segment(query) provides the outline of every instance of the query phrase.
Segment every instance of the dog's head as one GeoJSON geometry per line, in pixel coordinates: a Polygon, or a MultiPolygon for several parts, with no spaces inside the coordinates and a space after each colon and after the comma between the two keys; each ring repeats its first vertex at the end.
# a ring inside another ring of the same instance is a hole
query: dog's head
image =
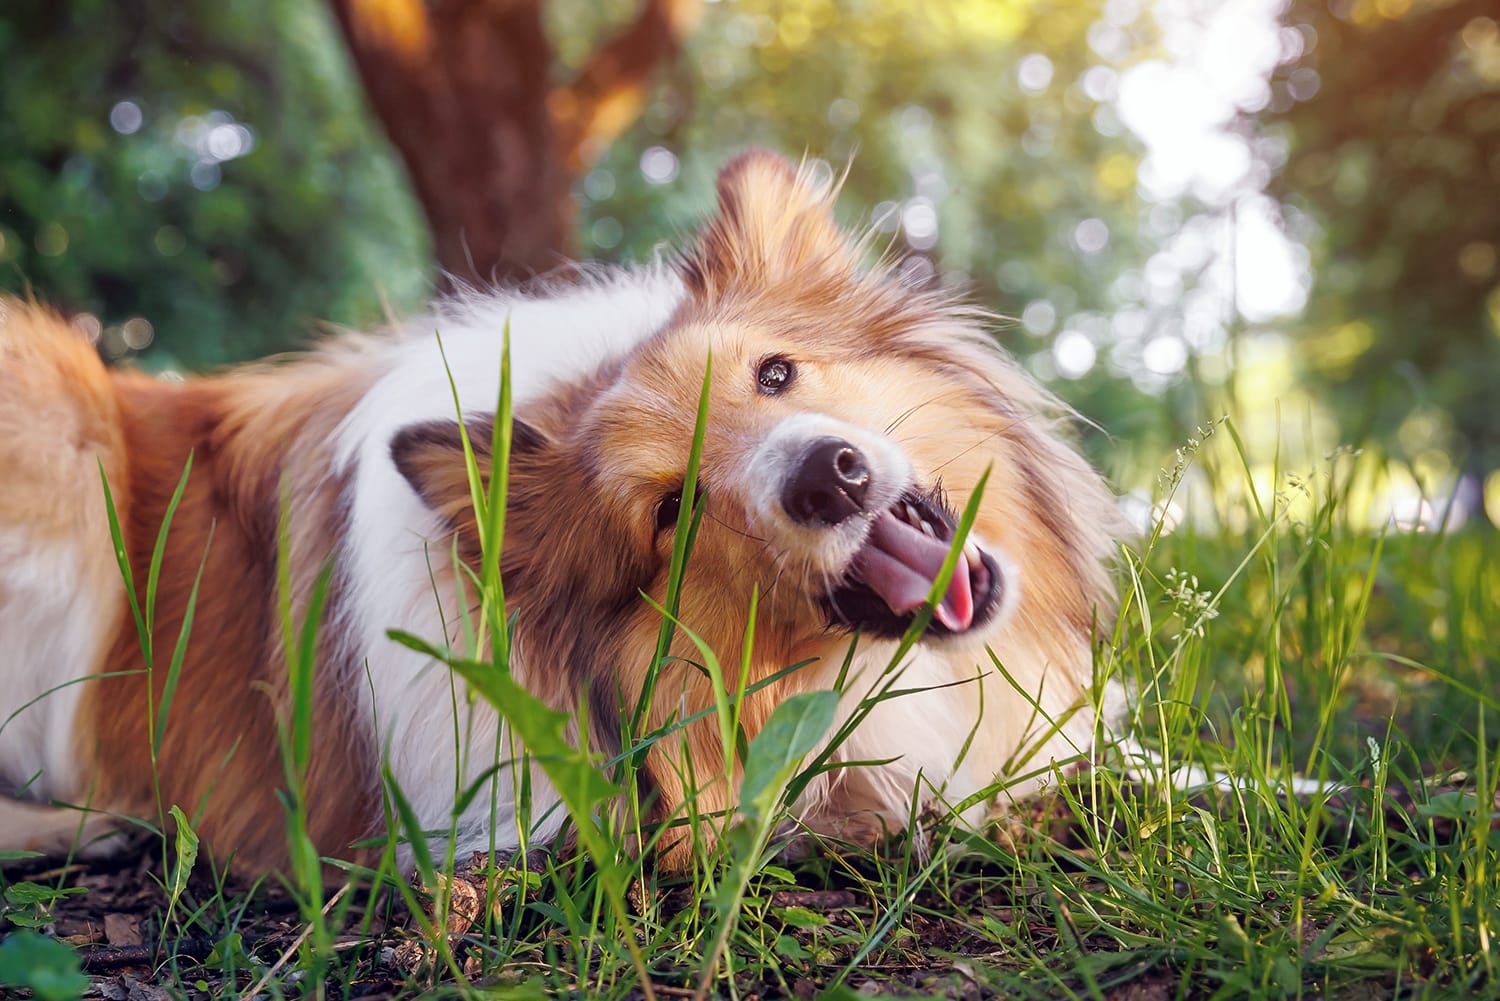
{"type": "MultiPolygon", "coordinates": [[[[639,596],[663,600],[681,504],[702,503],[702,515],[684,582],[679,617],[727,665],[739,663],[755,595],[753,669],[762,676],[808,658],[840,658],[852,635],[901,636],[933,589],[953,549],[959,550],[922,642],[967,658],[970,677],[984,645],[1087,650],[1095,607],[1111,600],[1102,561],[1112,544],[1113,500],[1100,479],[1054,429],[1060,408],[995,347],[972,312],[945,293],[906,287],[887,268],[861,269],[861,248],[834,223],[829,188],[775,156],[752,152],[720,174],[718,211],[678,266],[687,293],[669,324],[625,356],[521,409],[516,428],[503,571],[533,689],[556,685],[558,702],[590,692],[596,714],[633,701],[648,667],[661,614],[639,596]],[[706,372],[709,394],[696,498],[681,495],[706,372]],[[958,520],[985,480],[972,533],[955,541],[958,520]]],[[[399,466],[427,500],[465,531],[469,493],[455,425],[404,431],[392,448],[399,466]]],[[[703,673],[679,664],[663,673],[666,712],[694,711],[712,702],[703,673]]]]}

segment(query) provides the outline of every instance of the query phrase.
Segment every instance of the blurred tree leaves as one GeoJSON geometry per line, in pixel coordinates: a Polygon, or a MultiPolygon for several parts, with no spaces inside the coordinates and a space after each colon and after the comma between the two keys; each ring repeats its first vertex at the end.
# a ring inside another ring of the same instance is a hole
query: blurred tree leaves
{"type": "Polygon", "coordinates": [[[396,168],[366,117],[341,48],[323,6],[298,0],[221,0],[188,4],[158,0],[9,0],[0,14],[0,289],[26,290],[71,311],[88,311],[106,324],[101,345],[108,356],[156,342],[149,361],[195,367],[264,355],[303,340],[316,319],[365,325],[381,318],[383,299],[410,308],[425,294],[427,237],[396,168]]]}
{"type": "MultiPolygon", "coordinates": [[[[1108,317],[1131,294],[1115,280],[1140,258],[1140,208],[1133,192],[1136,150],[1110,106],[1119,69],[1152,35],[1136,4],[1116,2],[1107,20],[1100,2],[1029,3],[1018,0],[933,4],[905,0],[743,0],[705,4],[699,28],[622,140],[582,155],[595,162],[575,191],[582,257],[641,259],[662,241],[680,242],[711,203],[713,173],[735,151],[753,143],[825,160],[832,174],[850,169],[839,211],[857,229],[873,228],[873,248],[906,258],[906,278],[965,287],[981,302],[1028,322],[1005,324],[1003,339],[1045,377],[1053,374],[1052,337],[1068,322],[1085,325],[1102,359],[1067,394],[1133,442],[1163,413],[1108,366],[1108,317]]],[[[412,306],[425,286],[427,245],[407,191],[363,109],[364,102],[325,9],[306,0],[232,0],[222,4],[24,0],[0,14],[0,57],[6,67],[0,102],[0,282],[15,289],[30,281],[47,300],[102,316],[107,354],[119,354],[130,318],[145,317],[157,335],[149,358],[194,366],[266,353],[298,342],[315,317],[360,324],[376,317],[382,296],[412,306]]],[[[555,56],[554,85],[586,76],[593,56],[641,15],[639,0],[547,0],[542,9],[555,56]]]]}
{"type": "Polygon", "coordinates": [[[1486,0],[1332,0],[1293,0],[1283,19],[1298,35],[1299,58],[1280,67],[1273,80],[1273,105],[1262,117],[1263,128],[1285,145],[1286,161],[1271,188],[1293,216],[1312,219],[1316,284],[1300,328],[1304,376],[1326,391],[1348,434],[1367,436],[1439,474],[1448,461],[1476,473],[1500,467],[1500,423],[1493,414],[1495,387],[1500,386],[1500,32],[1495,4],[1486,0]]]}
{"type": "MultiPolygon", "coordinates": [[[[1143,336],[1176,335],[1191,287],[1174,307],[1143,304],[1141,270],[1191,205],[1149,204],[1136,191],[1140,145],[1121,125],[1114,102],[1122,73],[1156,46],[1156,21],[1137,1],[722,0],[703,4],[701,21],[620,140],[569,152],[582,175],[561,215],[577,219],[581,257],[633,260],[684,240],[711,202],[713,174],[732,152],[754,143],[821,160],[832,177],[849,170],[839,209],[847,225],[872,232],[871,248],[901,258],[907,281],[949,283],[1019,322],[1001,322],[1001,340],[1116,436],[1112,457],[1125,464],[1153,453],[1205,414],[1190,382],[1146,373],[1139,357],[1143,336]]],[[[361,325],[418,304],[430,289],[432,245],[404,178],[374,125],[326,5],[308,0],[10,2],[0,14],[0,284],[100,318],[106,355],[141,352],[149,364],[196,367],[269,353],[299,343],[318,319],[361,325]]],[[[1437,471],[1448,454],[1479,473],[1500,466],[1500,424],[1489,415],[1489,390],[1500,378],[1500,28],[1486,0],[1291,0],[1269,106],[1252,123],[1292,232],[1312,249],[1316,284],[1306,315],[1294,321],[1305,376],[1344,423],[1343,437],[1367,436],[1437,471]]],[[[644,22],[648,0],[542,0],[553,97],[589,76],[600,52],[644,22]]]]}
{"type": "MultiPolygon", "coordinates": [[[[1133,4],[1117,4],[1111,20],[1098,2],[1059,3],[992,0],[983,3],[835,2],[831,0],[742,0],[709,4],[679,63],[631,131],[609,149],[580,185],[584,256],[640,258],[662,243],[679,244],[712,199],[713,174],[731,152],[753,143],[826,161],[832,174],[848,174],[838,209],[848,226],[875,229],[874,248],[903,257],[911,281],[932,280],[967,289],[978,302],[1029,323],[1002,322],[1001,339],[1044,377],[1054,377],[1052,337],[1069,321],[1082,323],[1099,346],[1100,363],[1066,389],[1068,398],[1086,412],[1110,418],[1111,431],[1150,450],[1167,434],[1163,407],[1141,405],[1145,396],[1108,363],[1108,316],[1137,294],[1116,280],[1143,259],[1143,207],[1134,191],[1138,146],[1119,122],[1111,105],[1120,69],[1152,43],[1154,27],[1133,4]]],[[[552,0],[554,23],[570,20],[583,0],[552,0]]]]}

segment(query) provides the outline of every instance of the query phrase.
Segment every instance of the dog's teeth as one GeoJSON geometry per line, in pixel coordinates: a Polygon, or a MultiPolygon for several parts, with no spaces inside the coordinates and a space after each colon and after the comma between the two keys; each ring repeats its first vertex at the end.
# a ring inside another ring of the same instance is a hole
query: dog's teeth
{"type": "Polygon", "coordinates": [[[930,537],[934,538],[938,537],[933,527],[929,522],[922,520],[920,523],[921,530],[930,537]]]}
{"type": "Polygon", "coordinates": [[[909,503],[904,503],[904,516],[908,523],[913,527],[917,527],[923,524],[921,517],[913,505],[909,503]]]}
{"type": "Polygon", "coordinates": [[[974,570],[979,570],[982,566],[982,556],[980,550],[973,542],[969,542],[964,546],[963,551],[964,556],[970,568],[974,570]]]}

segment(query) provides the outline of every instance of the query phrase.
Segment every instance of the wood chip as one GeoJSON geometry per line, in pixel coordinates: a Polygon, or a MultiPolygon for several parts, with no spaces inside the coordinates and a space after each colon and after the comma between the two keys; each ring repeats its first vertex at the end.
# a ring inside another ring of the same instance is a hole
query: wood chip
{"type": "Polygon", "coordinates": [[[140,929],[139,916],[120,913],[106,913],[103,920],[105,939],[109,945],[118,947],[141,946],[143,941],[140,929]]]}

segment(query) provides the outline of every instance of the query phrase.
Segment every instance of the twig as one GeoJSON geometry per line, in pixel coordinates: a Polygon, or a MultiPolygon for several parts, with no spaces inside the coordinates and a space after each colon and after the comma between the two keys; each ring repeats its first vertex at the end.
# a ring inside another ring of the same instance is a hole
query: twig
{"type": "MultiPolygon", "coordinates": [[[[289,961],[292,956],[305,942],[310,935],[313,927],[312,923],[308,922],[300,934],[284,951],[254,986],[241,995],[241,1001],[247,1001],[256,996],[289,961]]],[[[344,895],[352,884],[346,883],[327,902],[320,913],[326,917],[330,910],[344,895]]]]}
{"type": "Polygon", "coordinates": [[[189,956],[197,960],[212,952],[216,944],[212,938],[201,936],[194,936],[176,940],[170,944],[169,950],[158,950],[156,945],[108,946],[80,949],[79,953],[84,971],[95,973],[107,972],[127,967],[155,965],[159,956],[168,953],[175,956],[189,956]]]}

